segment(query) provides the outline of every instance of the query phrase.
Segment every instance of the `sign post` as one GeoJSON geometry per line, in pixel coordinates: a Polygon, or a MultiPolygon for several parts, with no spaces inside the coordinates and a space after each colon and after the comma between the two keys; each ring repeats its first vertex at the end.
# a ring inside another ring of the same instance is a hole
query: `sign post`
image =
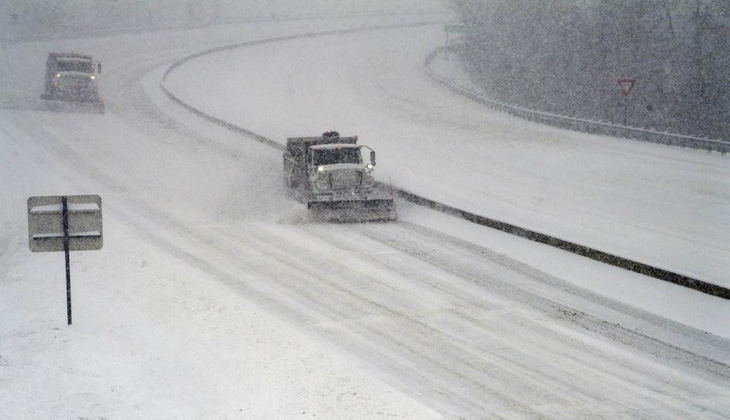
{"type": "Polygon", "coordinates": [[[632,91],[636,83],[636,79],[628,78],[623,78],[618,80],[618,84],[622,90],[622,95],[624,98],[624,112],[623,125],[626,126],[628,125],[628,97],[632,91]]]}
{"type": "Polygon", "coordinates": [[[68,326],[72,324],[71,293],[70,264],[70,251],[93,250],[101,249],[103,245],[101,198],[97,195],[77,195],[75,196],[46,196],[30,197],[27,202],[28,212],[29,246],[32,252],[54,252],[61,251],[65,252],[67,317],[68,326]]]}

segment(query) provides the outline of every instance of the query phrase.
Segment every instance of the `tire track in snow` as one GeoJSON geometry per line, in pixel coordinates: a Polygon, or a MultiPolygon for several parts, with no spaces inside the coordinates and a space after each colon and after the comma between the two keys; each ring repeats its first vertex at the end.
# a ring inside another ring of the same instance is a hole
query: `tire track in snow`
{"type": "MultiPolygon", "coordinates": [[[[694,354],[686,350],[680,349],[670,344],[652,339],[645,340],[640,332],[629,330],[609,321],[597,319],[591,319],[592,322],[583,322],[588,318],[585,314],[578,319],[574,319],[575,312],[569,312],[568,308],[563,308],[562,304],[547,300],[546,305],[549,307],[545,314],[553,320],[557,319],[562,323],[573,326],[593,332],[597,332],[601,335],[606,335],[619,344],[625,344],[637,350],[651,354],[657,354],[658,358],[673,362],[683,358],[686,366],[692,370],[696,369],[704,371],[711,376],[719,377],[722,380],[727,380],[729,368],[726,364],[708,358],[704,356],[694,354]],[[598,324],[601,328],[597,328],[593,325],[598,324]],[[615,330],[612,335],[610,330],[615,330]]],[[[396,246],[395,248],[407,251],[419,250],[414,254],[408,253],[408,255],[414,255],[424,259],[424,255],[429,255],[430,263],[434,263],[435,260],[443,259],[453,261],[453,258],[439,256],[443,248],[439,248],[431,253],[425,252],[421,253],[420,250],[429,247],[423,244],[439,244],[444,242],[448,243],[451,238],[444,236],[435,242],[430,242],[423,237],[419,236],[417,240],[409,241],[403,241],[404,246],[396,246]]],[[[641,390],[653,381],[652,377],[656,376],[656,372],[642,369],[641,366],[627,366],[630,372],[644,372],[642,378],[644,379],[636,380],[639,387],[634,391],[638,394],[642,394],[641,390]]],[[[386,234],[382,234],[374,239],[393,245],[390,241],[394,238],[398,239],[408,236],[403,234],[393,235],[391,231],[386,234]]],[[[723,340],[717,340],[713,345],[717,347],[716,350],[720,357],[727,354],[728,350],[728,343],[723,340]]],[[[554,334],[547,337],[543,340],[536,340],[530,343],[525,343],[525,348],[543,347],[540,343],[545,342],[550,343],[555,340],[554,334]]],[[[572,348],[576,344],[574,340],[566,339],[569,343],[560,350],[554,352],[561,360],[565,358],[565,350],[572,348]]],[[[692,330],[682,326],[674,326],[682,330],[676,335],[682,334],[686,334],[691,340],[695,339],[697,335],[701,335],[692,330]]],[[[522,271],[519,263],[507,261],[502,257],[497,256],[496,261],[500,264],[508,264],[508,269],[513,270],[514,266],[509,267],[509,264],[516,264],[518,270],[522,271]]],[[[675,390],[684,387],[680,385],[682,381],[668,379],[664,381],[666,386],[673,386],[675,390]]],[[[511,299],[515,299],[515,294],[525,293],[525,289],[519,290],[510,289],[503,294],[511,299]]],[[[497,281],[496,277],[487,272],[480,273],[483,281],[488,281],[492,282],[497,281]]],[[[534,272],[534,269],[532,274],[529,278],[541,283],[546,275],[534,272]]],[[[579,290],[575,290],[577,300],[585,299],[587,294],[589,298],[597,298],[588,293],[584,293],[579,290]]],[[[661,389],[654,383],[651,393],[658,394],[663,394],[666,390],[663,385],[661,389]]],[[[374,230],[380,232],[387,229],[376,226],[375,227],[367,226],[357,230],[363,230],[367,231],[374,230]]],[[[658,321],[645,314],[640,313],[631,315],[645,318],[649,318],[647,323],[658,321]]],[[[531,309],[535,308],[534,301],[536,296],[531,296],[528,300],[527,306],[531,309]]],[[[478,258],[490,252],[473,252],[469,258],[478,258]]],[[[338,247],[356,252],[357,248],[348,247],[347,244],[338,243],[338,247]]],[[[622,305],[614,303],[608,302],[608,306],[616,306],[621,307],[622,305]]],[[[621,365],[623,362],[619,359],[613,360],[616,364],[621,365]]],[[[468,302],[469,296],[467,294],[462,302],[468,302]]],[[[435,263],[436,267],[443,267],[442,263],[435,263]]],[[[686,403],[692,403],[688,396],[685,400],[686,403]]],[[[499,341],[499,335],[491,338],[499,341]]],[[[419,232],[426,229],[415,227],[419,232]]],[[[388,263],[386,259],[379,261],[382,263],[388,263]]],[[[452,284],[445,284],[441,287],[448,287],[452,284]]],[[[604,358],[606,355],[600,355],[599,360],[604,358]]],[[[510,331],[501,331],[509,335],[510,331]]],[[[361,241],[360,237],[352,240],[361,241]]],[[[492,255],[486,258],[493,258],[496,256],[492,255]]],[[[454,303],[455,307],[462,305],[454,303]]],[[[484,328],[483,323],[478,328],[484,328]]],[[[316,234],[314,228],[311,233],[316,234]]],[[[643,324],[640,328],[647,328],[643,324]]],[[[537,300],[546,300],[538,297],[537,300]]],[[[533,334],[538,329],[533,329],[533,334]]],[[[540,310],[540,304],[536,307],[540,310]]],[[[522,347],[516,346],[516,350],[522,347]]],[[[547,283],[554,283],[552,280],[547,283]]],[[[366,232],[365,236],[370,236],[366,232]]],[[[518,296],[516,300],[521,300],[518,296]]],[[[629,310],[628,312],[638,312],[629,310]]],[[[442,236],[440,233],[435,235],[442,236]]],[[[649,329],[653,328],[650,324],[649,329]]],[[[603,369],[607,368],[604,364],[603,369]]],[[[456,331],[460,328],[454,328],[456,331]]],[[[333,240],[337,243],[337,239],[333,240]]],[[[471,248],[471,245],[466,248],[471,248]]],[[[625,310],[628,308],[621,308],[625,310]]]]}
{"type": "MultiPolygon", "coordinates": [[[[538,296],[532,288],[536,283],[549,292],[559,281],[468,243],[406,223],[382,225],[292,225],[253,223],[219,223],[194,220],[156,203],[156,197],[143,196],[108,211],[167,252],[217,278],[245,298],[365,362],[397,387],[454,416],[535,417],[551,418],[602,415],[609,417],[648,414],[666,418],[684,418],[702,414],[728,415],[730,408],[711,399],[712,394],[728,396],[717,390],[719,380],[695,363],[684,366],[683,374],[672,372],[674,358],[642,365],[651,358],[651,346],[625,351],[619,342],[575,327],[573,295],[569,304],[560,298],[538,296]],[[473,261],[465,268],[458,264],[473,261]]],[[[96,167],[83,152],[53,141],[45,145],[76,165],[75,169],[115,192],[131,197],[127,180],[96,167]]],[[[148,109],[134,111],[135,100],[119,111],[145,114],[148,109]]],[[[174,132],[190,140],[182,130],[174,132]]],[[[212,153],[228,153],[213,147],[212,153]]],[[[618,328],[620,339],[626,333],[618,328]]]]}
{"type": "MultiPolygon", "coordinates": [[[[495,371],[506,361],[499,358],[486,366],[482,360],[476,364],[468,358],[460,369],[450,365],[459,359],[450,357],[464,350],[453,343],[454,337],[448,336],[438,341],[450,346],[434,346],[433,327],[415,328],[411,324],[422,326],[422,322],[415,320],[417,313],[408,317],[397,311],[388,314],[400,319],[394,325],[368,322],[373,316],[372,311],[382,310],[382,304],[372,304],[378,300],[368,299],[358,302],[357,286],[373,278],[355,276],[348,291],[311,267],[308,273],[302,268],[323,265],[338,265],[338,255],[319,261],[313,259],[314,252],[296,258],[290,257],[302,249],[316,249],[301,243],[301,234],[292,240],[288,231],[284,236],[286,241],[281,240],[282,230],[289,230],[288,226],[275,226],[274,231],[268,226],[247,226],[244,231],[234,232],[227,226],[220,226],[212,237],[209,229],[188,231],[184,236],[191,235],[203,244],[188,251],[181,244],[190,241],[183,238],[168,239],[169,232],[181,231],[184,227],[172,221],[168,215],[159,214],[155,217],[129,217],[128,222],[148,219],[151,225],[140,230],[148,233],[157,230],[156,241],[170,251],[203,270],[223,280],[227,284],[264,307],[297,324],[317,330],[323,325],[333,325],[339,328],[325,329],[327,341],[361,355],[377,353],[386,371],[394,365],[415,363],[418,370],[410,385],[425,380],[434,387],[420,392],[428,402],[440,396],[458,407],[447,411],[473,413],[490,412],[483,402],[488,389],[503,389],[495,385],[487,389],[476,379],[478,371],[485,375],[481,380],[494,384],[495,371]],[[210,263],[210,259],[196,254],[195,249],[214,249],[213,255],[224,255],[224,264],[217,266],[210,263]],[[454,378],[449,382],[459,384],[462,388],[444,396],[445,378],[454,378]],[[471,395],[471,400],[465,396],[463,387],[465,383],[471,383],[479,390],[471,395]],[[424,366],[435,367],[426,375],[422,373],[424,366]],[[356,316],[350,311],[355,304],[359,309],[356,316]],[[332,287],[341,292],[337,296],[329,291],[332,287]],[[279,283],[275,289],[264,283],[279,283]],[[391,348],[384,356],[382,348],[391,348]],[[399,337],[405,333],[411,334],[404,339],[399,337]],[[282,250],[283,244],[292,249],[282,250]]],[[[546,414],[508,404],[493,414],[508,412],[525,415],[546,414]]],[[[502,380],[514,380],[519,366],[502,373],[502,380]]],[[[306,236],[321,227],[314,225],[305,225],[306,236]]],[[[542,382],[554,392],[557,384],[543,378],[542,382]]],[[[544,375],[523,377],[529,384],[544,375]]],[[[402,373],[406,377],[414,377],[412,370],[405,368],[402,373]]],[[[347,229],[342,236],[336,235],[332,239],[348,237],[353,233],[347,229]]],[[[624,394],[616,397],[616,401],[625,401],[631,397],[624,394]]],[[[628,371],[641,370],[639,366],[628,365],[628,371]]],[[[505,396],[496,394],[496,401],[505,401],[505,396]]],[[[680,409],[681,417],[692,413],[680,409]]],[[[553,399],[550,404],[565,407],[553,399]]],[[[512,392],[526,394],[524,388],[512,392]]],[[[580,394],[575,388],[567,394],[580,394]]],[[[343,275],[351,276],[346,269],[343,275]]],[[[621,380],[624,388],[628,382],[621,380]]],[[[655,375],[651,370],[646,376],[655,375]]],[[[607,355],[598,354],[597,359],[607,355]]],[[[572,402],[566,406],[577,406],[572,402]]]]}
{"type": "MultiPolygon", "coordinates": [[[[410,230],[400,235],[384,234],[379,226],[366,226],[360,227],[365,235],[400,250],[407,250],[409,254],[473,282],[481,287],[485,287],[511,299],[517,300],[554,317],[567,317],[579,325],[585,321],[588,325],[605,323],[598,319],[589,320],[594,312],[601,317],[621,315],[622,321],[633,321],[626,330],[638,327],[648,332],[647,338],[672,347],[671,342],[680,342],[679,337],[687,337],[682,341],[689,346],[701,343],[715,349],[705,355],[695,355],[710,360],[720,359],[730,353],[730,345],[727,341],[701,332],[598,295],[546,274],[517,261],[465,241],[416,225],[410,225],[410,230]],[[479,256],[487,256],[505,269],[503,277],[492,272],[488,274],[477,264],[464,264],[465,259],[477,261],[479,256]],[[430,251],[419,235],[422,231],[431,236],[440,238],[438,252],[430,251]],[[459,259],[452,256],[466,251],[473,256],[459,259]],[[512,271],[520,274],[519,279],[512,276],[512,271]]],[[[720,361],[711,373],[723,372],[722,376],[730,381],[730,363],[720,361]]]]}

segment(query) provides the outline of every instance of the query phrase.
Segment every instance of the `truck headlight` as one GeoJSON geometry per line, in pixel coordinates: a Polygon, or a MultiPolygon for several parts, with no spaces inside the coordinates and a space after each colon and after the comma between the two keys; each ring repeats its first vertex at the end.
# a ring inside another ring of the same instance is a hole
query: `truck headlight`
{"type": "Polygon", "coordinates": [[[96,76],[94,75],[90,75],[90,79],[93,80],[95,80],[96,76]]]}
{"type": "Polygon", "coordinates": [[[60,72],[59,74],[58,72],[55,76],[55,78],[60,78],[61,76],[60,72]]]}
{"type": "Polygon", "coordinates": [[[317,171],[319,172],[323,172],[324,170],[324,166],[321,165],[317,167],[317,171]]]}

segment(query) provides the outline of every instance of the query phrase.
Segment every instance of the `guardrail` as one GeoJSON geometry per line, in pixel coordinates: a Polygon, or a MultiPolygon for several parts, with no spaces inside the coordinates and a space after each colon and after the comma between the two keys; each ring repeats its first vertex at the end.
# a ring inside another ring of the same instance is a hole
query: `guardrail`
{"type": "Polygon", "coordinates": [[[560,128],[564,128],[576,131],[627,138],[668,145],[719,152],[723,155],[730,151],[730,141],[716,140],[632,127],[611,123],[577,118],[533,110],[508,104],[488,98],[478,93],[456,84],[435,73],[431,68],[431,64],[438,54],[455,49],[454,45],[440,47],[430,53],[424,61],[424,66],[428,74],[434,79],[441,83],[454,92],[499,111],[532,121],[560,128]]]}
{"type": "MultiPolygon", "coordinates": [[[[535,231],[469,212],[435,201],[395,186],[394,191],[397,196],[410,202],[481,225],[563,250],[607,264],[702,292],[711,295],[730,300],[730,289],[661,268],[642,263],[535,231]]],[[[352,30],[341,30],[311,33],[258,40],[219,47],[206,50],[181,58],[168,67],[161,80],[160,87],[169,98],[197,116],[234,132],[245,135],[279,150],[284,150],[284,145],[276,141],[206,113],[185,102],[170,91],[165,85],[167,77],[172,71],[190,60],[222,51],[262,44],[352,32],[431,24],[433,23],[421,23],[417,24],[377,26],[352,30]]]]}

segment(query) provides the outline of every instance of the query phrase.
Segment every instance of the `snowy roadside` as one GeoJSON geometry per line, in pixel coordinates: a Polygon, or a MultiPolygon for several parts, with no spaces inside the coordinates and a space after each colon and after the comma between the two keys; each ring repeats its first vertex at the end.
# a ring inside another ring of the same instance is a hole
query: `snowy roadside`
{"type": "Polygon", "coordinates": [[[472,80],[461,64],[459,58],[453,54],[449,54],[449,50],[440,50],[427,65],[429,70],[439,77],[448,82],[456,85],[473,92],[480,92],[479,87],[472,80]]]}
{"type": "Polygon", "coordinates": [[[105,230],[110,239],[101,251],[72,253],[73,326],[65,326],[65,292],[62,254],[29,254],[23,241],[13,240],[12,265],[3,264],[0,329],[0,400],[4,401],[1,417],[5,419],[68,418],[263,418],[435,418],[440,416],[357,368],[353,364],[257,307],[210,275],[154,246],[141,232],[133,230],[111,210],[107,215],[105,230]]]}

